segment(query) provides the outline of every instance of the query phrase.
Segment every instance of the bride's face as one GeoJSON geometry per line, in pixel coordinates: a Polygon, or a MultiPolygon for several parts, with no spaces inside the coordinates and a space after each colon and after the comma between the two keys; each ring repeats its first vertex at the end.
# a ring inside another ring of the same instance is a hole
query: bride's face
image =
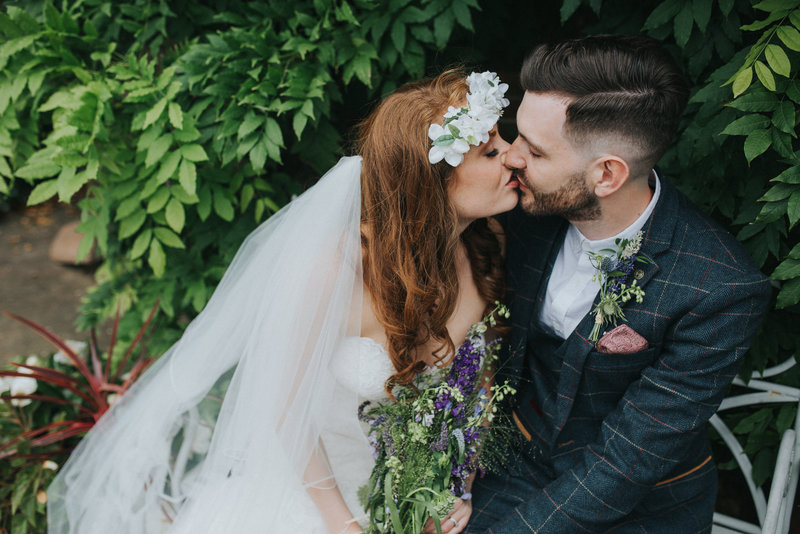
{"type": "Polygon", "coordinates": [[[448,190],[449,197],[456,209],[462,228],[476,219],[493,215],[513,209],[518,202],[517,181],[513,178],[512,171],[502,164],[510,145],[499,135],[496,125],[489,133],[490,137],[489,141],[478,146],[473,146],[465,155],[463,162],[455,168],[448,190]]]}

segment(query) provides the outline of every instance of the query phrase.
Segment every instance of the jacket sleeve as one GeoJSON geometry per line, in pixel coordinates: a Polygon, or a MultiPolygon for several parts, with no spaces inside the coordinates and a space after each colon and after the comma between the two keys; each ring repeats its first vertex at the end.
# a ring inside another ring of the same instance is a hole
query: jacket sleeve
{"type": "Polygon", "coordinates": [[[492,527],[492,534],[602,532],[630,513],[654,485],[663,480],[665,472],[678,463],[696,434],[706,431],[706,423],[718,408],[761,321],[771,294],[770,283],[760,273],[721,285],[698,301],[687,314],[677,318],[666,330],[658,360],[643,370],[639,378],[630,384],[616,408],[606,416],[595,440],[584,447],[580,461],[547,486],[534,492],[528,501],[521,504],[502,522],[492,527]]]}

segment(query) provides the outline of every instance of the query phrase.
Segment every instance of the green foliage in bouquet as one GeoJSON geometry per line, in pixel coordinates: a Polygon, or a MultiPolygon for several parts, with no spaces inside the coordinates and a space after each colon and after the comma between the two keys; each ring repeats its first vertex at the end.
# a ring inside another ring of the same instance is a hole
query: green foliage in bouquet
{"type": "Polygon", "coordinates": [[[368,483],[359,492],[370,520],[367,532],[419,534],[429,518],[433,518],[437,531],[441,533],[440,521],[453,507],[458,498],[468,498],[469,479],[483,466],[480,455],[496,410],[495,404],[514,391],[508,384],[491,384],[492,369],[500,346],[500,339],[487,342],[485,334],[489,326],[496,326],[496,315],[508,318],[508,309],[500,304],[481,321],[471,327],[464,342],[458,349],[449,368],[421,374],[414,384],[395,388],[396,401],[376,405],[366,402],[359,409],[359,418],[370,426],[369,439],[374,451],[375,465],[368,483]]]}
{"type": "Polygon", "coordinates": [[[128,343],[158,299],[164,321],[150,347],[156,355],[174,342],[187,321],[202,309],[245,235],[302,189],[304,183],[328,168],[342,152],[342,133],[353,124],[349,108],[360,108],[403,81],[424,76],[429,55],[447,45],[457,25],[471,30],[476,0],[322,0],[243,2],[234,0],[204,1],[99,0],[63,1],[11,0],[0,10],[0,194],[7,194],[17,180],[32,185],[29,205],[52,199],[77,202],[81,209],[82,256],[95,244],[104,261],[97,274],[98,284],[82,307],[81,326],[90,327],[122,307],[121,340],[128,343]]]}

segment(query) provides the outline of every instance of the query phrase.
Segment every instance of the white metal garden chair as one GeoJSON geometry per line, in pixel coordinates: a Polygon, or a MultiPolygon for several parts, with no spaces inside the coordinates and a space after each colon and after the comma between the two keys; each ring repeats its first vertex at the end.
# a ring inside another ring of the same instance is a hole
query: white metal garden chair
{"type": "MultiPolygon", "coordinates": [[[[746,481],[754,503],[759,523],[758,525],[719,513],[714,514],[712,534],[788,534],[791,514],[798,483],[798,474],[800,467],[800,409],[793,429],[786,430],[781,439],[777,460],[767,500],[763,488],[754,485],[752,474],[752,465],[735,436],[719,416],[715,414],[710,421],[733,454],[746,481]]],[[[735,385],[744,387],[752,391],[725,398],[721,404],[719,411],[746,406],[756,406],[775,403],[794,403],[800,407],[800,388],[790,387],[764,380],[780,374],[795,365],[795,358],[791,357],[779,365],[767,369],[762,373],[753,373],[751,380],[746,383],[738,377],[734,381],[735,385]]]]}

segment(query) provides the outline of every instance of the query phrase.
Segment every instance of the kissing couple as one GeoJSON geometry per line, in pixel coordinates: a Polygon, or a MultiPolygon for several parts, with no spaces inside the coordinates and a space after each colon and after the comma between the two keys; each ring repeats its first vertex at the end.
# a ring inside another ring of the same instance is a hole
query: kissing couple
{"type": "Polygon", "coordinates": [[[506,380],[518,390],[502,407],[512,425],[503,467],[476,478],[441,519],[442,533],[709,532],[718,483],[705,430],[754,335],[770,298],[770,285],[734,238],[705,216],[654,167],[674,137],[688,97],[687,83],[668,55],[654,40],[638,36],[596,36],[536,47],[520,69],[524,97],[515,115],[519,134],[510,145],[497,129],[508,86],[491,73],[448,71],[432,79],[407,84],[385,98],[359,126],[356,156],[343,158],[316,184],[248,236],[207,306],[176,343],[98,423],[77,448],[48,491],[48,533],[354,533],[374,530],[356,495],[373,470],[373,451],[356,413],[361,402],[392,403],[393,391],[452,363],[467,334],[499,300],[510,307],[510,324],[492,327],[484,338],[505,337],[494,381],[506,380]]]}

